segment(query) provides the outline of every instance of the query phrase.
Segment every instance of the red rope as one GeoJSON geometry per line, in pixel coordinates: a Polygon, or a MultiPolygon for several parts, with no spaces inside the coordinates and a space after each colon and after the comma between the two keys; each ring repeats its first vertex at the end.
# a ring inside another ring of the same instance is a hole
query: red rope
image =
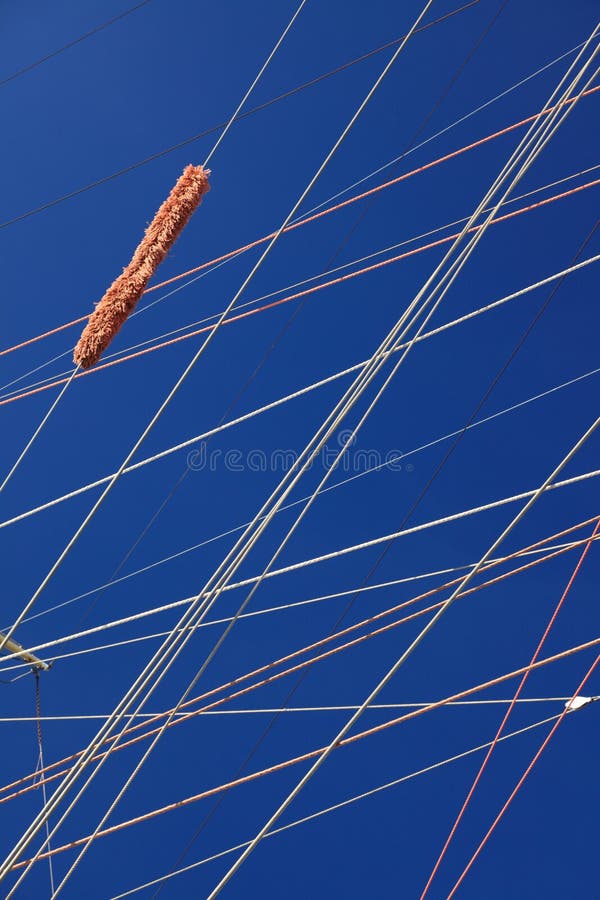
{"type": "MultiPolygon", "coordinates": [[[[437,594],[461,581],[462,575],[452,580],[356,623],[344,629],[248,672],[189,700],[180,706],[181,710],[207,700],[224,691],[230,690],[229,694],[173,720],[168,727],[172,727],[252,692],[350,648],[358,646],[368,640],[439,608],[444,601],[425,608],[307,659],[271,675],[273,668],[287,663],[306,653],[321,648],[327,644],[437,594]],[[240,689],[238,685],[257,676],[263,676],[260,680],[240,689]]],[[[568,548],[559,549],[466,590],[462,597],[470,596],[486,587],[496,584],[512,576],[528,570],[566,552],[568,548]]],[[[482,574],[501,563],[505,563],[553,540],[559,539],[576,530],[600,519],[594,517],[514,552],[500,561],[490,563],[481,570],[482,574]]],[[[66,774],[68,768],[51,775],[45,774],[79,758],[81,751],[48,765],[38,774],[44,774],[44,781],[49,782],[66,774]]],[[[128,727],[125,733],[129,734],[154,726],[173,711],[167,710],[141,723],[128,727]]],[[[115,750],[121,750],[151,737],[159,731],[158,727],[153,730],[147,730],[119,745],[115,750]]],[[[0,788],[0,793],[16,788],[30,781],[35,773],[31,773],[0,788]]],[[[31,791],[31,785],[0,798],[1,804],[31,791]]],[[[107,738],[105,744],[111,744],[115,738],[107,738]]],[[[104,751],[95,758],[101,759],[108,751],[104,751]]]]}
{"type": "MultiPolygon", "coordinates": [[[[292,231],[392,186],[454,158],[534,121],[544,115],[551,113],[556,107],[550,107],[544,110],[482,138],[377,186],[338,203],[287,227],[284,232],[292,231]]],[[[274,237],[277,232],[273,232],[265,236],[152,286],[144,292],[149,293],[167,286],[181,279],[194,274],[261,245],[274,237]]],[[[9,354],[86,321],[91,313],[77,318],[27,340],[0,351],[0,356],[9,354]]],[[[581,93],[581,97],[589,96],[600,90],[600,85],[581,93]]],[[[576,97],[566,102],[575,102],[576,97]]]]}
{"type": "Polygon", "coordinates": [[[447,900],[451,900],[492,834],[524,783],[565,717],[573,700],[580,694],[589,679],[600,662],[600,653],[588,670],[572,697],[546,737],[492,824],[449,894],[447,900]]]}
{"type": "MultiPolygon", "coordinates": [[[[523,676],[493,740],[482,762],[478,772],[470,788],[429,877],[421,896],[420,900],[424,900],[444,858],[454,836],[500,738],[517,701],[520,696],[529,676],[530,669],[528,669],[523,676]]],[[[542,650],[546,640],[567,597],[591,547],[595,537],[600,529],[600,521],[599,519],[584,547],[577,563],[546,627],[531,659],[531,664],[536,662],[542,650]]]]}
{"type": "MultiPolygon", "coordinates": [[[[157,817],[168,812],[178,809],[257,779],[280,771],[294,765],[313,759],[321,754],[325,748],[321,747],[265,768],[243,776],[227,783],[208,789],[196,794],[95,832],[94,838],[106,836],[157,817]]],[[[336,749],[347,746],[407,721],[488,688],[504,682],[527,671],[529,667],[523,667],[519,669],[440,700],[345,738],[337,745],[336,749]]],[[[530,668],[537,669],[550,663],[598,645],[600,638],[593,640],[538,661],[530,668]]],[[[39,854],[37,862],[86,843],[90,837],[87,836],[39,854]]],[[[600,659],[599,655],[580,686],[577,692],[582,688],[600,659]]],[[[18,862],[11,868],[19,870],[33,861],[29,859],[18,862]]],[[[547,742],[566,713],[565,708],[545,743],[547,742]]]]}
{"type": "MultiPolygon", "coordinates": [[[[231,324],[300,298],[316,293],[322,290],[376,270],[455,240],[461,233],[455,233],[350,273],[335,278],[312,287],[225,319],[222,324],[231,324]]],[[[174,338],[159,343],[153,346],[127,354],[117,359],[94,366],[90,369],[79,372],[74,377],[78,379],[148,354],[207,332],[214,328],[214,324],[205,326],[174,338]]],[[[492,220],[491,224],[500,223],[600,184],[600,178],[503,215],[492,220]]],[[[0,400],[0,407],[64,384],[72,377],[70,375],[65,377],[0,400]]],[[[468,231],[472,233],[477,231],[483,226],[475,225],[468,231]]]]}

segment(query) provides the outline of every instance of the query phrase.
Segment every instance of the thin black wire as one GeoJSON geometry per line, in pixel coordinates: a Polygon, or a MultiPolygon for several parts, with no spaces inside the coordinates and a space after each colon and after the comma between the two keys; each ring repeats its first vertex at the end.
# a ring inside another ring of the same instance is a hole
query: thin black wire
{"type": "Polygon", "coordinates": [[[23,67],[0,81],[0,87],[18,78],[61,54],[67,50],[109,27],[119,21],[148,4],[152,0],[142,0],[142,1],[88,31],[54,51],[23,67]]]}
{"type": "MultiPolygon", "coordinates": [[[[0,223],[0,230],[31,217],[83,194],[90,190],[138,169],[175,151],[189,145],[226,127],[227,122],[222,122],[195,134],[163,150],[159,151],[109,175],[94,181],[80,188],[40,205],[33,209],[0,223]]],[[[279,95],[239,115],[237,121],[244,119],[306,89],[315,85],[401,42],[405,36],[401,36],[354,59],[279,95]]],[[[424,31],[477,4],[481,0],[470,0],[470,2],[416,29],[416,33],[424,31]]]]}

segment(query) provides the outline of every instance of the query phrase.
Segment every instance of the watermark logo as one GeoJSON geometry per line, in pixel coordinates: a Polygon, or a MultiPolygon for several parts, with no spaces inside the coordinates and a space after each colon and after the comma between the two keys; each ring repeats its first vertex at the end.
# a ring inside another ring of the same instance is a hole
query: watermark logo
{"type": "MultiPolygon", "coordinates": [[[[192,471],[205,471],[214,472],[223,470],[234,473],[261,473],[272,472],[284,474],[290,471],[298,461],[300,454],[297,450],[289,448],[279,448],[269,451],[254,447],[247,448],[235,447],[225,450],[211,447],[204,442],[187,454],[187,466],[192,471]]],[[[359,447],[354,432],[348,428],[338,432],[333,442],[324,446],[310,459],[309,468],[322,468],[324,472],[330,469],[344,450],[336,466],[339,471],[352,475],[385,468],[389,471],[397,472],[414,470],[412,463],[405,462],[405,457],[401,450],[395,448],[385,451],[359,447]]]]}

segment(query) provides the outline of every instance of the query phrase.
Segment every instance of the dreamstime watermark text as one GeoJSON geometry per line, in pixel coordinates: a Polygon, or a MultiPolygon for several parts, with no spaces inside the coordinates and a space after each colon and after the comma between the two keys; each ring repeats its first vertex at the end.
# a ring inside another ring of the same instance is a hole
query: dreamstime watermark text
{"type": "MultiPolygon", "coordinates": [[[[235,447],[226,449],[212,448],[203,441],[199,446],[188,453],[187,464],[190,471],[202,471],[215,472],[221,470],[237,473],[259,473],[274,472],[284,474],[292,469],[301,454],[294,449],[278,448],[268,451],[258,448],[243,448],[235,447]]],[[[344,430],[338,434],[333,445],[325,445],[311,460],[309,468],[321,467],[325,472],[334,464],[342,448],[346,449],[337,465],[338,471],[348,474],[353,474],[385,468],[389,471],[398,472],[402,471],[411,472],[415,469],[411,462],[407,462],[401,450],[393,448],[388,450],[359,448],[352,438],[352,432],[344,430]]]]}

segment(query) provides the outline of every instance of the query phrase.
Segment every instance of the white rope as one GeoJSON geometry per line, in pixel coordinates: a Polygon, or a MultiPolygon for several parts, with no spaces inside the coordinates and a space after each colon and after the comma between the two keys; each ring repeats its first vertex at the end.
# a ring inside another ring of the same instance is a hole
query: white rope
{"type": "MultiPolygon", "coordinates": [[[[375,584],[275,606],[252,611],[239,616],[240,620],[281,612],[333,599],[339,599],[355,594],[358,590],[362,593],[417,581],[436,576],[455,573],[470,568],[474,563],[464,565],[375,584]]],[[[195,597],[189,597],[163,606],[149,609],[122,619],[114,620],[81,632],[61,637],[42,645],[32,648],[29,652],[53,647],[116,627],[192,603],[195,597]]],[[[64,654],[52,656],[52,663],[59,661],[119,647],[127,647],[147,640],[156,639],[171,634],[170,630],[144,635],[102,645],[98,645],[64,654]]],[[[519,553],[519,558],[575,549],[589,542],[589,537],[574,542],[548,545],[544,547],[519,553]]],[[[187,629],[193,631],[203,628],[232,622],[234,616],[204,621],[187,629]]],[[[0,668],[0,674],[23,668],[30,669],[28,663],[20,663],[0,668]]],[[[490,560],[490,564],[497,564],[507,561],[509,556],[490,560]]],[[[17,658],[18,654],[14,654],[4,657],[5,662],[17,658]]],[[[242,586],[242,583],[229,585],[227,590],[242,586]]],[[[590,540],[600,540],[600,535],[590,540]]]]}
{"type": "Polygon", "coordinates": [[[335,736],[325,750],[321,752],[306,774],[300,780],[218,883],[214,890],[208,896],[208,900],[214,900],[247,858],[266,835],[270,832],[273,825],[293,801],[312,777],[356,723],[367,708],[392,679],[397,672],[426,636],[464,590],[480,569],[529,510],[544,491],[600,425],[600,416],[577,442],[536,493],[522,508],[478,562],[462,580],[450,596],[406,649],[335,736]]]}
{"type": "Polygon", "coordinates": [[[68,389],[78,371],[78,367],[73,370],[70,377],[63,387],[58,395],[52,403],[39,424],[8,473],[0,486],[0,494],[7,485],[43,429],[68,389]]]}
{"type": "MultiPolygon", "coordinates": [[[[213,576],[213,580],[218,579],[212,589],[213,596],[211,602],[207,602],[202,605],[200,614],[196,615],[195,622],[201,621],[210,607],[216,600],[233,573],[250,551],[253,545],[258,539],[274,513],[293,487],[298,478],[303,474],[302,469],[287,487],[284,487],[289,478],[284,478],[272,496],[274,498],[280,493],[279,497],[272,507],[264,522],[261,521],[261,516],[266,508],[266,504],[258,513],[255,522],[260,522],[254,534],[251,536],[252,528],[248,529],[213,576]],[[244,546],[245,536],[249,536],[244,546]],[[242,548],[238,553],[238,547],[242,548]]],[[[354,385],[347,393],[336,409],[332,412],[329,422],[337,413],[337,418],[333,418],[333,428],[341,420],[346,412],[361,394],[369,382],[374,376],[377,371],[378,355],[389,346],[390,341],[395,340],[404,319],[415,307],[418,301],[424,294],[427,289],[443,266],[444,260],[428,281],[422,290],[417,296],[401,320],[380,348],[373,358],[373,371],[369,373],[368,377],[363,376],[359,376],[354,385]],[[340,410],[339,414],[336,410],[340,410]]],[[[107,812],[97,827],[96,831],[87,839],[84,847],[67,874],[67,878],[77,865],[82,856],[90,845],[104,822],[115,807],[137,774],[155,745],[157,741],[164,732],[166,725],[164,725],[150,747],[146,752],[121,790],[109,808],[107,812]]],[[[480,230],[479,234],[470,242],[468,249],[460,254],[458,259],[451,266],[448,275],[442,278],[441,285],[446,284],[444,289],[430,313],[431,314],[460,270],[466,259],[481,237],[485,228],[489,223],[492,217],[491,215],[485,224],[480,230]]],[[[532,142],[538,144],[530,154],[528,163],[524,165],[518,173],[511,186],[514,186],[527,168],[527,165],[531,163],[545,142],[549,138],[560,123],[555,126],[552,116],[545,128],[540,129],[541,132],[546,132],[543,139],[537,140],[537,138],[532,142]]],[[[154,683],[142,701],[142,705],[148,698],[166,673],[189,639],[188,635],[180,644],[178,650],[171,655],[171,660],[166,664],[161,673],[156,675],[154,683]]],[[[202,673],[210,661],[229,632],[230,628],[228,627],[205,661],[203,665],[188,688],[190,690],[202,673]]],[[[159,672],[160,662],[158,653],[154,658],[156,662],[152,671],[152,660],[147,668],[148,676],[145,683],[147,683],[152,675],[159,672]]],[[[522,155],[521,147],[527,146],[527,136],[511,161],[511,164],[506,168],[506,172],[510,171],[510,165],[514,165],[513,160],[518,160],[520,151],[522,155]]],[[[296,526],[303,516],[319,489],[317,491],[309,503],[305,508],[288,534],[288,538],[296,526]]],[[[569,88],[569,91],[575,85],[589,64],[589,60],[582,69],[577,77],[569,88]]],[[[312,462],[312,449],[310,443],[305,452],[308,463],[312,462]]],[[[311,443],[315,446],[314,442],[323,434],[326,426],[325,422],[311,443]]],[[[230,872],[226,878],[229,877],[249,851],[246,851],[230,872]]],[[[282,544],[265,571],[266,573],[284,544],[282,544]]],[[[187,625],[185,614],[180,621],[179,626],[187,625]]],[[[246,604],[250,599],[254,592],[254,588],[250,593],[245,602],[246,604]]],[[[389,382],[388,378],[378,396],[378,398],[389,382]]],[[[171,635],[169,641],[174,642],[175,629],[171,635]]],[[[424,303],[422,308],[433,299],[433,293],[429,300],[424,303]]],[[[202,594],[199,594],[194,604],[196,606],[202,594]]],[[[237,614],[238,615],[243,611],[244,605],[243,603],[237,614]]],[[[497,180],[496,184],[501,184],[503,175],[497,180]]],[[[180,704],[184,700],[187,695],[187,690],[181,699],[180,704]]],[[[193,612],[192,616],[188,617],[188,622],[193,618],[193,612]]],[[[102,762],[95,768],[97,772],[102,762]]],[[[565,119],[568,111],[561,117],[565,119]]],[[[449,258],[454,247],[446,257],[449,258]]],[[[329,434],[325,431],[326,438],[329,434]]],[[[141,691],[143,686],[141,686],[138,695],[141,691]]],[[[365,420],[364,416],[360,424],[365,420]]],[[[28,868],[33,864],[32,860],[28,868]]],[[[217,893],[220,888],[223,883],[217,889],[217,893]]],[[[568,91],[564,96],[568,96],[568,91]]],[[[553,118],[558,120],[558,116],[553,118]]],[[[455,244],[456,247],[460,239],[455,244]]],[[[373,403],[369,410],[373,407],[373,403]]],[[[261,577],[261,581],[265,574],[261,577]]],[[[255,841],[249,849],[254,845],[255,841]]],[[[399,362],[395,368],[400,364],[399,362]]]]}
{"type": "MultiPolygon", "coordinates": [[[[364,360],[356,364],[260,407],[203,433],[194,436],[127,467],[123,470],[122,475],[129,474],[175,453],[193,446],[214,436],[301,397],[317,389],[328,385],[334,381],[365,368],[368,362],[364,360]]],[[[561,270],[536,282],[418,336],[415,342],[421,342],[504,305],[529,293],[599,261],[600,253],[561,270]]],[[[1,522],[0,529],[14,524],[110,482],[116,473],[112,473],[1,522]]],[[[599,372],[600,368],[594,370],[540,394],[506,410],[510,411],[549,394],[599,372]]],[[[408,347],[408,343],[400,343],[397,347],[385,353],[387,358],[408,347]]],[[[467,429],[475,428],[479,425],[503,414],[502,412],[470,424],[467,429]]],[[[461,432],[466,429],[461,429],[424,446],[429,447],[461,432]]],[[[405,453],[396,459],[404,458],[409,453],[405,453]]],[[[388,466],[397,459],[383,464],[388,466]]],[[[422,448],[409,452],[416,453],[422,448]]],[[[291,504],[283,508],[290,508],[291,504]]]]}
{"type": "MultiPolygon", "coordinates": [[[[207,900],[214,900],[286,809],[329,756],[335,747],[416,648],[474,576],[546,489],[554,480],[600,424],[600,416],[574,446],[536,493],[501,534],[480,561],[465,577],[457,588],[369,695],[361,708],[347,722],[261,829],[253,840],[224,875],[210,894],[207,900]]],[[[590,67],[600,48],[597,46],[563,93],[555,111],[540,128],[532,127],[518,149],[495,182],[500,188],[503,178],[508,178],[518,162],[521,166],[503,197],[467,246],[450,266],[447,274],[441,278],[442,289],[419,330],[423,328],[441,301],[472,250],[478,243],[502,201],[523,176],[542,149],[571,112],[569,108],[564,109],[564,104],[578,86],[586,70],[590,67]],[[527,151],[528,155],[523,163],[519,161],[527,151]],[[532,136],[528,144],[528,137],[531,132],[532,136]]],[[[310,506],[328,475],[326,475],[288,533],[265,569],[265,574],[310,506]]],[[[376,403],[402,361],[401,357],[361,420],[360,426],[376,403]]],[[[600,26],[596,26],[584,48],[562,81],[566,80],[589,44],[593,41],[600,26]]],[[[248,596],[245,602],[249,601],[260,581],[248,596]]],[[[224,635],[233,627],[233,623],[225,630],[224,635]]],[[[575,98],[574,107],[582,93],[575,98]]],[[[591,80],[598,74],[596,69],[591,80]]],[[[419,316],[416,312],[413,322],[419,316]]],[[[552,94],[557,93],[562,84],[552,94]]]]}
{"type": "MultiPolygon", "coordinates": [[[[333,705],[325,706],[321,706],[232,709],[206,710],[198,714],[202,716],[220,716],[292,713],[343,712],[359,709],[359,705],[333,705]]],[[[110,717],[110,713],[105,714],[90,714],[42,716],[40,722],[67,722],[97,720],[104,720],[110,717]]],[[[368,709],[377,710],[416,709],[429,707],[434,701],[413,702],[378,704],[372,704],[368,709]]],[[[454,701],[445,705],[449,707],[468,706],[511,705],[513,699],[487,699],[485,700],[454,701]]],[[[568,702],[572,697],[547,697],[519,698],[514,702],[521,703],[535,703],[568,702]]],[[[0,717],[0,723],[8,724],[17,723],[30,723],[39,721],[36,717],[14,717],[0,717]]],[[[159,713],[139,713],[134,719],[146,719],[164,715],[164,711],[159,713]]],[[[186,715],[186,713],[177,713],[176,718],[186,715]]]]}
{"type": "MultiPolygon", "coordinates": [[[[264,578],[273,578],[397,539],[410,534],[453,521],[512,502],[534,496],[538,491],[531,491],[489,504],[396,532],[388,534],[326,554],[270,571],[264,578]]],[[[340,598],[356,593],[357,587],[353,589],[254,611],[244,614],[205,621],[192,625],[134,638],[98,647],[87,648],[76,653],[53,657],[53,661],[119,646],[128,646],[135,643],[176,633],[188,632],[214,625],[229,624],[235,621],[296,608],[330,599],[340,598]]],[[[26,652],[35,653],[96,634],[184,606],[188,606],[194,602],[196,595],[189,597],[120,618],[68,635],[26,648],[26,652]]],[[[474,567],[475,562],[466,565],[445,569],[368,586],[360,590],[369,591],[451,573],[474,567]]],[[[575,549],[589,542],[590,537],[567,543],[549,545],[545,547],[520,553],[523,557],[558,551],[575,549]]],[[[224,592],[258,584],[263,576],[259,575],[226,585],[224,592]]],[[[575,476],[575,478],[553,484],[547,490],[551,490],[568,485],[587,476],[575,476]]],[[[3,663],[19,658],[23,650],[2,656],[3,663]]],[[[29,668],[26,663],[0,668],[0,674],[24,667],[29,668]]],[[[488,561],[493,564],[506,561],[508,556],[488,561]]],[[[600,541],[599,535],[590,540],[600,541]]],[[[600,475],[598,469],[595,475],[600,475]]]]}
{"type": "MultiPolygon", "coordinates": [[[[491,746],[492,742],[490,741],[455,755],[364,792],[353,796],[345,800],[293,821],[270,832],[265,837],[270,837],[280,834],[298,826],[377,794],[403,783],[484,750],[491,746]]],[[[150,887],[160,884],[176,876],[193,870],[201,866],[248,847],[251,842],[246,841],[181,868],[172,871],[165,875],[113,896],[110,900],[121,900],[150,887]]],[[[560,716],[556,715],[542,720],[502,736],[498,742],[505,741],[554,721],[560,716]]]]}
{"type": "MultiPolygon", "coordinates": [[[[440,303],[485,232],[500,205],[523,176],[536,157],[570,112],[569,107],[560,114],[564,102],[571,94],[594,58],[594,52],[562,95],[563,99],[545,123],[531,128],[473,215],[474,221],[494,193],[500,189],[519,163],[520,168],[494,209],[440,279],[436,286],[435,279],[469,230],[468,224],[375,354],[366,370],[361,374],[329,417],[330,425],[325,422],[312,441],[327,440],[386,362],[381,354],[406,336],[407,332],[429,305],[430,310],[415,335],[354,430],[354,438],[387,387],[420,333],[440,303]]],[[[289,480],[285,476],[272,496],[280,495],[262,521],[263,508],[256,517],[257,525],[253,535],[251,525],[215,574],[216,583],[195,620],[200,622],[219,597],[231,576],[239,567],[267,526],[278,508],[312,461],[314,452],[309,443],[305,465],[289,480]]],[[[345,445],[271,558],[255,586],[250,591],[230,624],[213,647],[181,698],[175,712],[197,682],[231,630],[301,521],[347,449],[345,445]]],[[[161,728],[89,838],[65,877],[69,877],[136,776],[168,726],[169,719],[161,728]]],[[[211,898],[217,895],[286,806],[282,806],[261,833],[242,855],[211,894],[211,898]]],[[[162,679],[189,639],[188,634],[147,693],[142,705],[162,679]]],[[[200,601],[202,591],[195,601],[200,601]]],[[[169,639],[176,635],[176,628],[169,639]]]]}
{"type": "MultiPolygon", "coordinates": [[[[191,604],[195,598],[189,597],[165,605],[145,610],[127,617],[110,621],[83,631],[64,636],[30,648],[28,652],[45,650],[137,621],[172,609],[191,604]]],[[[242,614],[237,618],[242,620],[289,610],[333,599],[338,599],[357,593],[357,587],[348,590],[257,610],[242,614]]],[[[77,651],[59,655],[52,655],[52,663],[59,661],[119,647],[126,647],[148,640],[156,639],[171,634],[171,629],[161,632],[144,635],[102,645],[97,645],[77,651]]],[[[431,577],[463,571],[472,567],[475,563],[465,565],[376,584],[359,588],[362,593],[416,581],[431,577]]],[[[519,553],[519,558],[575,549],[591,541],[600,540],[600,535],[591,539],[587,538],[567,543],[551,544],[541,548],[519,553]]],[[[217,619],[207,620],[185,629],[178,629],[177,633],[196,630],[216,625],[232,623],[235,617],[230,616],[217,619]]],[[[0,675],[15,670],[25,668],[29,670],[30,666],[26,663],[20,663],[0,668],[0,675]]],[[[256,576],[252,579],[227,586],[226,590],[231,590],[257,582],[260,576],[256,576]]],[[[492,564],[499,564],[506,561],[511,557],[501,557],[488,561],[492,564]]],[[[19,652],[4,656],[3,661],[9,661],[19,657],[19,652]]],[[[269,573],[270,577],[285,573],[277,570],[269,573]]],[[[303,565],[308,565],[314,561],[306,561],[303,565]]]]}
{"type": "MultiPolygon", "coordinates": [[[[83,520],[38,587],[27,602],[7,632],[0,640],[1,651],[35,603],[110,492],[122,473],[152,430],[199,360],[219,329],[227,315],[235,305],[273,248],[293,214],[310,191],[312,181],[294,208],[292,214],[284,221],[234,295],[228,306],[207,336],[152,417],[150,421],[124,459],[119,469],[111,478],[104,491],[83,520]]],[[[219,145],[270,62],[295,19],[308,0],[301,0],[299,7],[250,87],[204,162],[204,168],[208,164],[215,150],[219,145]]],[[[329,160],[329,156],[316,176],[315,181],[329,160]]],[[[0,865],[0,880],[4,869],[0,865]]]]}
{"type": "MultiPolygon", "coordinates": [[[[113,731],[125,717],[129,709],[153,678],[155,688],[160,679],[154,675],[164,666],[161,677],[165,675],[173,661],[189,639],[189,635],[177,646],[177,638],[165,641],[156,652],[117,705],[111,717],[102,727],[57,789],[44,810],[31,823],[0,867],[0,879],[6,874],[41,828],[53,810],[67,793],[93,757],[98,745],[113,731]],[[170,653],[172,659],[167,662],[170,653]]],[[[408,34],[387,63],[300,197],[236,295],[235,302],[288,223],[301,205],[387,74],[434,0],[428,0],[408,34]]],[[[53,833],[58,829],[109,755],[101,760],[53,829],[53,833]]],[[[188,617],[192,617],[201,601],[200,596],[178,624],[185,627],[188,617]]],[[[11,897],[31,868],[32,860],[11,890],[11,897]]],[[[117,744],[122,735],[122,730],[113,746],[117,744]]],[[[71,868],[64,879],[70,877],[71,868]]]]}
{"type": "MultiPolygon", "coordinates": [[[[448,229],[463,224],[469,217],[462,217],[431,230],[409,238],[356,259],[271,292],[237,306],[239,312],[284,293],[306,285],[373,259],[384,254],[407,246],[420,240],[434,236],[448,229]]],[[[108,361],[119,359],[134,351],[153,345],[161,341],[211,323],[219,317],[220,313],[214,313],[201,319],[128,346],[118,351],[103,355],[103,360],[108,361]]],[[[65,370],[6,393],[1,393],[7,388],[54,362],[70,354],[72,350],[68,350],[22,375],[0,388],[0,401],[16,396],[24,390],[31,390],[73,373],[72,369],[65,370]]],[[[600,163],[509,199],[502,204],[502,208],[598,170],[600,163]]],[[[230,260],[224,260],[159,297],[154,303],[157,303],[209,274],[230,260]]],[[[144,310],[139,310],[128,318],[130,319],[144,310]]]]}
{"type": "MultiPolygon", "coordinates": [[[[458,435],[525,406],[594,375],[600,374],[599,367],[510,406],[461,428],[433,440],[412,450],[404,452],[381,464],[367,468],[325,488],[321,493],[326,493],[352,482],[361,477],[380,470],[458,435]]],[[[247,522],[237,526],[133,571],[27,617],[24,622],[30,621],[87,598],[112,586],[128,580],[204,547],[213,542],[241,531],[251,523],[247,522]]],[[[287,510],[307,500],[308,495],[281,507],[280,512],[287,510]]],[[[593,478],[600,470],[586,474],[593,478]]]]}
{"type": "MultiPolygon", "coordinates": [[[[324,200],[316,206],[294,219],[293,223],[301,221],[356,187],[425,146],[523,85],[559,62],[571,55],[584,45],[581,43],[562,54],[492,98],[459,118],[441,130],[387,163],[372,171],[358,181],[324,200]]],[[[219,263],[172,290],[145,305],[141,305],[130,315],[129,320],[143,313],[174,294],[242,255],[242,251],[219,263]]],[[[72,352],[72,347],[10,382],[0,387],[0,392],[58,360],[67,356],[72,352]]],[[[436,233],[437,229],[422,236],[423,237],[436,233]]],[[[521,199],[535,192],[534,190],[528,194],[521,195],[521,199]]],[[[461,220],[457,220],[454,224],[460,224],[461,220]]],[[[4,399],[4,395],[0,393],[0,399],[4,399]]],[[[597,167],[591,167],[590,171],[597,167]]]]}
{"type": "Polygon", "coordinates": [[[543,66],[490,99],[454,121],[449,125],[438,131],[412,148],[372,171],[367,175],[336,193],[308,211],[305,215],[309,216],[330,203],[337,200],[345,194],[358,187],[371,178],[400,162],[408,156],[435,140],[511,93],[551,67],[571,55],[584,46],[584,41],[543,66]]]}

